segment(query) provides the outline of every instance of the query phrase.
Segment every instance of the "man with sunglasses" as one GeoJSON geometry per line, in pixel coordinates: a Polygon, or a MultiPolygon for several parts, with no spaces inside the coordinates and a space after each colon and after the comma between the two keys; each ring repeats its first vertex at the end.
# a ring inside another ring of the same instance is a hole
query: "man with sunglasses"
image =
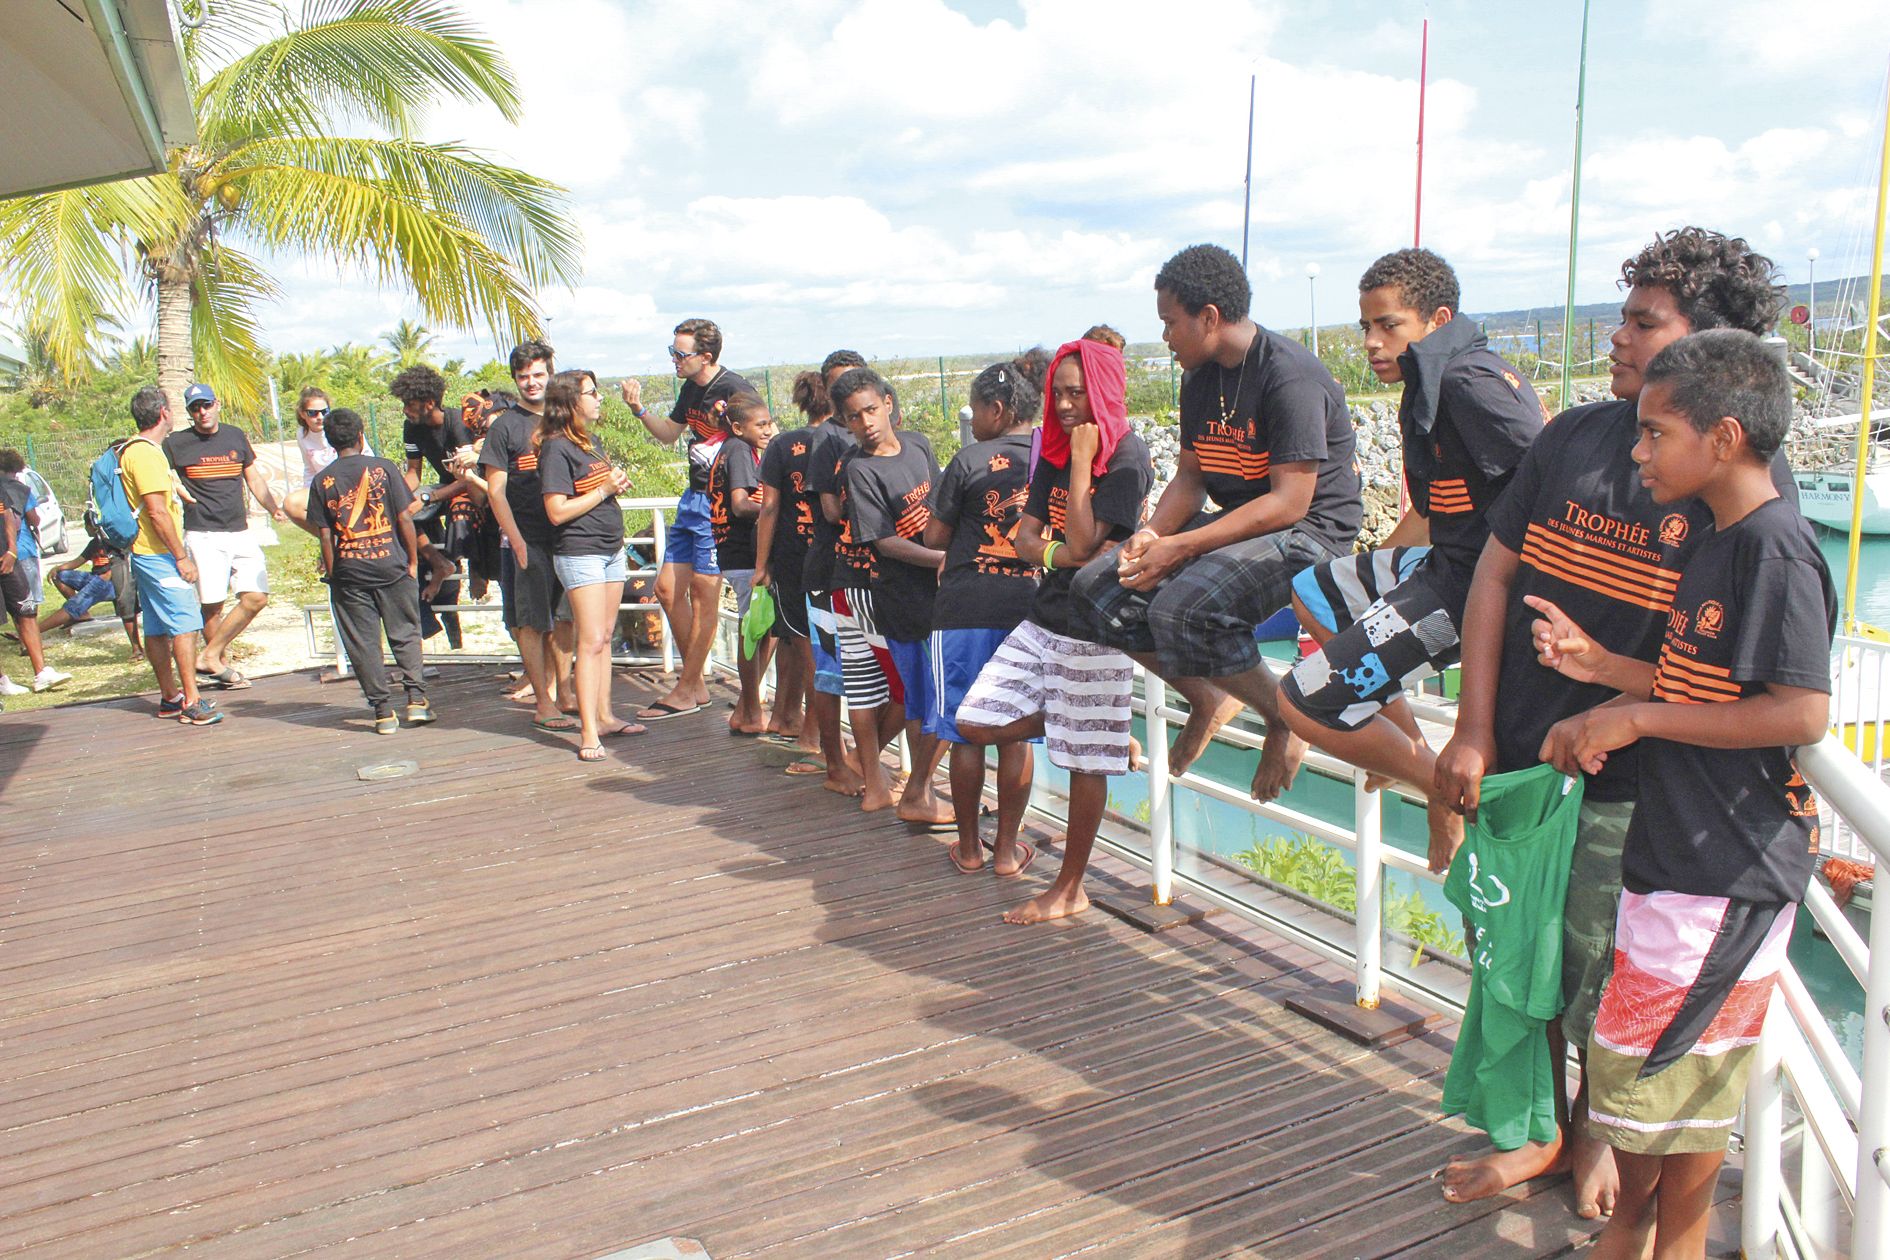
{"type": "Polygon", "coordinates": [[[739,394],[760,395],[747,380],[719,364],[723,336],[715,322],[694,317],[677,325],[668,351],[681,384],[676,401],[667,418],[641,406],[641,381],[628,377],[621,383],[622,398],[653,438],[666,446],[687,435],[689,481],[666,536],[664,561],[655,592],[683,658],[680,673],[672,691],[637,714],[645,723],[695,711],[709,702],[704,673],[720,610],[722,581],[709,521],[707,490],[710,470],[727,432],[723,419],[729,400],[739,394]]]}
{"type": "Polygon", "coordinates": [[[186,388],[184,400],[190,426],[170,433],[163,441],[163,452],[186,492],[183,513],[184,539],[189,556],[196,566],[198,595],[204,627],[204,645],[195,662],[196,673],[229,690],[247,687],[250,683],[227,662],[228,648],[268,603],[268,585],[262,546],[249,528],[245,486],[275,521],[287,517],[257,462],[254,450],[243,431],[220,420],[220,404],[209,385],[197,383],[186,388]],[[233,595],[237,603],[226,611],[225,604],[233,595]]]}

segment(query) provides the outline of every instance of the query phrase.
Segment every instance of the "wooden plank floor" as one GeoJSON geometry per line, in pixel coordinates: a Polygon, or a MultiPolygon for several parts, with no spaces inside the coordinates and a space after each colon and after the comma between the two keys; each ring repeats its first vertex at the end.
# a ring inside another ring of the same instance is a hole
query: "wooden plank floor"
{"type": "Polygon", "coordinates": [[[765,765],[759,746],[724,734],[725,708],[663,723],[589,767],[501,700],[490,667],[451,666],[435,690],[440,724],[376,738],[353,689],[288,675],[222,698],[231,720],[202,730],[153,721],[149,699],[0,717],[0,1250],[46,1256],[596,1256],[666,1235],[700,1238],[714,1257],[1559,1255],[1586,1236],[1555,1183],[1480,1205],[1444,1205],[1432,1171],[1482,1140],[1435,1115],[1449,1031],[1370,1054],[1286,1012],[1278,999],[1333,972],[1229,920],[1147,937],[1101,914],[1029,930],[1002,925],[998,913],[1047,879],[1054,851],[1022,882],[957,876],[939,845],[765,765]],[[356,767],[392,757],[419,761],[416,778],[362,784],[356,767]]]}

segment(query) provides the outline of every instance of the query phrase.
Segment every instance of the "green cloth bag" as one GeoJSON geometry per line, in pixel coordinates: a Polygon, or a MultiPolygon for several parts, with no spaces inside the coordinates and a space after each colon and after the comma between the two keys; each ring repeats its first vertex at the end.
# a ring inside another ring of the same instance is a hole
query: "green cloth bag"
{"type": "Polygon", "coordinates": [[[769,587],[759,587],[752,591],[749,606],[741,621],[742,653],[744,659],[753,659],[761,641],[769,634],[776,618],[776,604],[769,587]]]}

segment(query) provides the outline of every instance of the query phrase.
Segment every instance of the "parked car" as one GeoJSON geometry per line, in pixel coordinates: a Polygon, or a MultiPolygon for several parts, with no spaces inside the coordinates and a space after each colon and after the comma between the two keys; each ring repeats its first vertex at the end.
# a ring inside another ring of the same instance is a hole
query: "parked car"
{"type": "Polygon", "coordinates": [[[37,533],[42,555],[47,557],[62,556],[68,552],[69,541],[66,518],[53,490],[43,477],[29,466],[18,475],[32,490],[38,500],[39,525],[37,533]]]}

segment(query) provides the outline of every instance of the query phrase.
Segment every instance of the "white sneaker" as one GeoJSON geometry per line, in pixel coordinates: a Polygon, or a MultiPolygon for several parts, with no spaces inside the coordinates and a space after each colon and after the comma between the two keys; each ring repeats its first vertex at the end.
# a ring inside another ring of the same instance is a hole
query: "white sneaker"
{"type": "Polygon", "coordinates": [[[17,684],[4,674],[0,674],[0,696],[13,696],[29,694],[29,688],[17,684]]]}
{"type": "Polygon", "coordinates": [[[41,692],[56,688],[71,680],[71,675],[47,666],[35,676],[32,687],[33,692],[41,692]]]}

